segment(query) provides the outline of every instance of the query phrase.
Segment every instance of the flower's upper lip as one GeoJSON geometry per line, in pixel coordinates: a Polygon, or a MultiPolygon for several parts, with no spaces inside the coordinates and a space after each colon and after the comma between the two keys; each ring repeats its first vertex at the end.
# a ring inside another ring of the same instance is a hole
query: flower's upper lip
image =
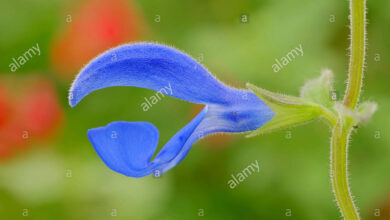
{"type": "Polygon", "coordinates": [[[69,93],[69,104],[73,107],[77,105],[85,96],[94,91],[105,88],[115,86],[128,86],[145,88],[158,91],[170,82],[175,92],[171,96],[194,103],[205,104],[215,103],[218,104],[229,103],[232,98],[237,94],[236,90],[224,85],[208,72],[203,66],[187,55],[179,51],[166,46],[147,43],[139,43],[120,46],[112,49],[98,56],[87,65],[81,71],[73,83],[69,93]]]}
{"type": "Polygon", "coordinates": [[[158,91],[169,83],[173,92],[168,95],[194,103],[206,104],[205,108],[188,124],[172,137],[152,161],[150,160],[157,146],[158,132],[151,123],[141,122],[114,122],[105,127],[88,130],[88,137],[98,154],[109,168],[128,176],[141,177],[150,174],[154,168],[164,173],[184,159],[194,142],[200,138],[209,134],[219,132],[243,132],[255,130],[270,120],[273,116],[272,110],[266,105],[251,91],[234,89],[222,84],[197,62],[186,54],[166,46],[148,43],[139,43],[137,44],[120,46],[104,53],[93,60],[78,75],[71,88],[69,95],[69,102],[72,107],[76,105],[91,92],[101,89],[114,86],[129,86],[146,88],[158,91]],[[118,132],[116,139],[111,137],[112,132],[118,132]],[[133,141],[131,137],[136,137],[133,141]]]}

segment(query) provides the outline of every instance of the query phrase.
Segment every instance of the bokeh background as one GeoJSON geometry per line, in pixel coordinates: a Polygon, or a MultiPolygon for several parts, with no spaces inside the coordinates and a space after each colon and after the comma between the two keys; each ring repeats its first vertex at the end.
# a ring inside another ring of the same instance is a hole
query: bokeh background
{"type": "MultiPolygon", "coordinates": [[[[239,136],[213,136],[196,143],[185,160],[177,167],[158,178],[148,177],[140,179],[127,178],[108,169],[94,151],[86,136],[87,129],[106,125],[112,121],[150,121],[160,130],[159,148],[194,116],[200,107],[167,96],[147,112],[142,111],[141,102],[155,92],[137,88],[108,88],[91,94],[72,110],[67,103],[67,92],[74,77],[82,66],[96,55],[111,47],[124,43],[138,41],[151,41],[172,45],[190,54],[223,81],[237,87],[244,87],[246,81],[270,90],[297,95],[304,82],[319,75],[323,68],[330,68],[335,72],[336,92],[341,97],[344,92],[348,61],[348,2],[336,0],[321,1],[223,0],[156,0],[152,1],[132,0],[0,0],[0,219],[95,219],[267,219],[338,219],[340,215],[334,201],[329,176],[329,129],[320,122],[249,139],[239,136]],[[241,171],[256,159],[259,163],[261,172],[250,176],[233,190],[227,186],[232,175],[241,171]],[[276,73],[271,69],[274,62],[299,44],[303,46],[304,54],[276,73]],[[13,58],[17,58],[37,43],[41,54],[34,56],[14,72],[9,68],[13,58]]],[[[350,157],[351,188],[357,204],[364,219],[390,219],[390,99],[389,94],[390,40],[390,0],[368,1],[368,43],[366,77],[362,99],[379,103],[379,110],[368,124],[361,126],[353,136],[350,157]]]]}

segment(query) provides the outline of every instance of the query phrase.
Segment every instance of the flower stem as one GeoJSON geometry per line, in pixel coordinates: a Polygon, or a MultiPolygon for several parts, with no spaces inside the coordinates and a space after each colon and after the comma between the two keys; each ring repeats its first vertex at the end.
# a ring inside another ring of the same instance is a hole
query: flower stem
{"type": "MultiPolygon", "coordinates": [[[[348,147],[348,139],[351,132],[354,121],[350,118],[342,114],[341,113],[338,120],[333,130],[331,145],[331,178],[335,196],[342,215],[347,220],[359,220],[359,215],[357,209],[354,204],[348,183],[348,163],[347,159],[348,147]]],[[[350,4],[351,38],[351,54],[349,66],[348,83],[345,96],[344,97],[344,105],[352,109],[355,109],[359,99],[362,83],[364,67],[365,51],[365,18],[365,0],[350,0],[350,4]]]]}
{"type": "Polygon", "coordinates": [[[350,58],[349,69],[348,82],[345,96],[344,97],[344,105],[353,109],[356,107],[359,97],[362,85],[363,74],[365,57],[365,27],[366,21],[365,11],[366,13],[365,4],[365,0],[350,0],[350,9],[351,13],[350,17],[351,25],[351,45],[350,50],[351,54],[350,58]]]}
{"type": "Polygon", "coordinates": [[[337,203],[343,216],[347,220],[358,220],[359,216],[356,208],[353,201],[348,184],[347,156],[348,148],[348,139],[352,126],[352,120],[348,118],[345,122],[341,117],[337,123],[333,130],[333,136],[331,142],[331,176],[332,184],[337,203]]]}

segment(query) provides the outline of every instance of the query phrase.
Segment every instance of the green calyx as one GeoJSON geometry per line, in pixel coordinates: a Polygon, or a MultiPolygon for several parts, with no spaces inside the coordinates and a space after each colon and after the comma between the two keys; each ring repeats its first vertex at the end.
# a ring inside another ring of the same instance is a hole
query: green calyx
{"type": "Polygon", "coordinates": [[[377,104],[372,102],[365,102],[361,104],[354,110],[337,101],[333,87],[333,75],[331,71],[327,69],[322,72],[321,76],[305,83],[300,92],[300,97],[298,97],[271,92],[248,83],[247,84],[247,88],[253,92],[266,104],[272,109],[275,115],[271,120],[259,129],[248,134],[247,137],[250,137],[304,124],[317,119],[323,119],[331,128],[335,127],[339,116],[349,119],[351,125],[355,125],[359,123],[364,123],[368,121],[377,109],[377,104]]]}
{"type": "Polygon", "coordinates": [[[307,82],[302,88],[301,93],[301,97],[298,97],[271,92],[248,83],[247,88],[253,92],[274,111],[275,115],[270,121],[260,128],[246,136],[250,137],[300,125],[307,123],[316,119],[323,119],[332,127],[336,124],[337,120],[336,112],[333,109],[334,103],[332,95],[332,73],[326,69],[319,78],[307,82]]]}
{"type": "Polygon", "coordinates": [[[295,126],[307,123],[317,118],[322,115],[323,110],[320,106],[316,104],[302,99],[297,97],[280,94],[268,91],[264,89],[260,88],[248,83],[247,87],[253,92],[266,104],[274,111],[275,115],[270,121],[257,130],[247,135],[247,137],[252,137],[257,135],[271,132],[295,126]]]}

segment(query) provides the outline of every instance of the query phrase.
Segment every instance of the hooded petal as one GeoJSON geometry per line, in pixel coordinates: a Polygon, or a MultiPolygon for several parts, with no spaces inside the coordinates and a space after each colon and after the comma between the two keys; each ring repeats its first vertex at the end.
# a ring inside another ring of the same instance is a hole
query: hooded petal
{"type": "Polygon", "coordinates": [[[202,66],[192,58],[185,54],[175,49],[166,46],[149,43],[139,43],[120,46],[107,51],[94,59],[79,73],[70,90],[69,97],[70,106],[75,107],[82,99],[90,93],[97,90],[109,87],[118,86],[129,86],[145,88],[156,91],[160,91],[167,86],[171,87],[171,92],[166,91],[167,95],[191,102],[203,104],[212,103],[227,103],[236,95],[236,90],[226,86],[217,80],[202,66]]]}
{"type": "Polygon", "coordinates": [[[161,89],[169,85],[171,89],[171,96],[195,103],[206,104],[205,108],[187,125],[172,137],[151,162],[151,158],[157,146],[158,132],[153,125],[145,122],[130,123],[126,122],[114,122],[105,127],[88,130],[88,136],[98,155],[102,158],[106,165],[115,171],[128,176],[137,177],[147,176],[157,169],[159,175],[167,171],[184,159],[195,141],[209,134],[220,132],[245,132],[255,130],[271,120],[275,113],[251,91],[234,89],[226,86],[213,77],[208,71],[188,55],[166,46],[147,43],[139,44],[127,45],[112,49],[96,58],[84,68],[76,79],[70,91],[69,101],[71,106],[75,105],[88,94],[96,90],[113,86],[132,86],[146,88],[161,92],[161,89]],[[115,140],[109,135],[114,129],[118,135],[115,140]]]}

